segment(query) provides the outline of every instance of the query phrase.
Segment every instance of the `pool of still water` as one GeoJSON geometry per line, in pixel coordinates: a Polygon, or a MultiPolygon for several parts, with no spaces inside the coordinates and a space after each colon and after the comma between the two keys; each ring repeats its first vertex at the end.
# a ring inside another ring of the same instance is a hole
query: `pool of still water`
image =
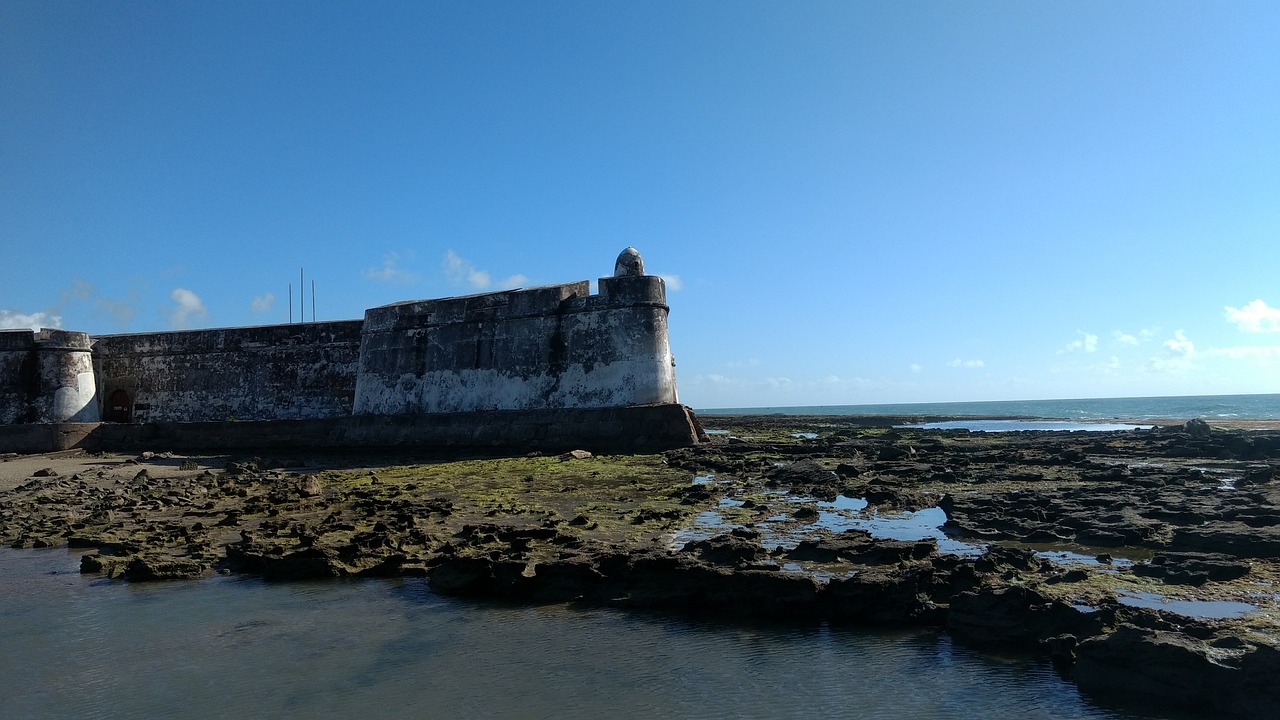
{"type": "Polygon", "coordinates": [[[535,607],[459,601],[434,595],[420,579],[272,584],[240,576],[161,584],[131,584],[79,576],[78,555],[62,550],[0,550],[0,556],[0,718],[306,718],[501,717],[526,718],[666,717],[711,718],[855,717],[864,718],[1146,718],[1093,705],[1043,663],[1025,659],[995,660],[952,645],[946,635],[929,632],[868,632],[817,626],[754,626],[717,624],[663,616],[558,605],[535,607]]]}

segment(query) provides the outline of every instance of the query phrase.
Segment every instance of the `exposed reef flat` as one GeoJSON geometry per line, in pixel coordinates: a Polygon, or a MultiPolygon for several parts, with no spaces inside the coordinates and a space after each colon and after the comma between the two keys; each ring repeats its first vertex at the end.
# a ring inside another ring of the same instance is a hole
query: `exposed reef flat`
{"type": "Polygon", "coordinates": [[[198,577],[209,572],[251,572],[278,579],[423,573],[437,592],[539,602],[573,601],[774,621],[936,626],[971,645],[1044,653],[1084,690],[1102,698],[1219,716],[1264,717],[1280,713],[1280,518],[1280,429],[1226,429],[1195,421],[1136,431],[976,433],[892,427],[934,419],[770,416],[702,416],[711,443],[652,455],[480,458],[262,453],[259,457],[61,454],[7,457],[0,464],[0,541],[16,547],[66,546],[83,549],[82,570],[135,581],[198,577]]]}

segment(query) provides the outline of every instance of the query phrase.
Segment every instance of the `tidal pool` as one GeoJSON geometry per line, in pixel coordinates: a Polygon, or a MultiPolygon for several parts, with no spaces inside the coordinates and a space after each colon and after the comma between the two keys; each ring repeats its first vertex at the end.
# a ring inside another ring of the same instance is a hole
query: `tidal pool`
{"type": "Polygon", "coordinates": [[[1134,607],[1162,610],[1189,617],[1205,619],[1220,619],[1240,617],[1259,611],[1257,607],[1246,602],[1215,600],[1187,600],[1170,598],[1159,593],[1134,591],[1118,593],[1117,600],[1122,604],[1134,607]]]}

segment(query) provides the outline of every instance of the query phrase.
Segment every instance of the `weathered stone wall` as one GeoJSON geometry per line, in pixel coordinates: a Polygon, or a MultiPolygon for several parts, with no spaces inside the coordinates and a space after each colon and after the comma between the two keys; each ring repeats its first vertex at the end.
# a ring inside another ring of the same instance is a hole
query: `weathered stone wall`
{"type": "Polygon", "coordinates": [[[0,332],[0,424],[35,423],[91,422],[99,421],[98,406],[90,349],[90,339],[87,334],[54,329],[43,329],[37,332],[26,330],[0,332]]]}
{"type": "Polygon", "coordinates": [[[84,423],[97,422],[100,418],[94,370],[91,353],[91,339],[86,333],[43,329],[36,336],[37,354],[41,388],[40,412],[38,422],[59,423],[84,423]]]}
{"type": "Polygon", "coordinates": [[[378,415],[556,408],[601,408],[678,402],[668,337],[665,286],[657,276],[627,276],[600,279],[600,294],[590,295],[587,281],[473,296],[399,303],[367,310],[354,412],[363,415],[378,415]]]}
{"type": "Polygon", "coordinates": [[[342,321],[224,329],[98,336],[94,348],[97,378],[103,402],[114,408],[114,398],[128,397],[127,417],[130,422],[176,422],[324,418],[350,415],[352,408],[362,322],[342,321]]]}
{"type": "Polygon", "coordinates": [[[0,330],[0,425],[37,422],[38,412],[36,406],[40,392],[38,361],[35,350],[35,333],[30,330],[0,330]]]}
{"type": "Polygon", "coordinates": [[[0,427],[0,452],[44,452],[77,448],[118,451],[165,450],[192,452],[241,451],[297,449],[347,451],[396,449],[415,453],[441,451],[555,452],[582,448],[596,452],[645,452],[692,445],[706,438],[691,410],[678,404],[641,407],[480,412],[388,417],[363,416],[320,419],[229,422],[47,424],[0,427]]]}

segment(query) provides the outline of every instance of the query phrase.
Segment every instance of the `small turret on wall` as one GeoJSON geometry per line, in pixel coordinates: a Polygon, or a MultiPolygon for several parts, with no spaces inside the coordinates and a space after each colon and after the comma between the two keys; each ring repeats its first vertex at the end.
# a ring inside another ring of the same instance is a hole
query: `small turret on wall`
{"type": "Polygon", "coordinates": [[[25,330],[0,332],[0,424],[31,424],[99,421],[100,413],[91,350],[91,340],[88,334],[55,329],[43,329],[37,332],[25,330]]]}
{"type": "Polygon", "coordinates": [[[59,330],[42,329],[35,337],[41,392],[37,407],[37,422],[53,423],[72,422],[99,422],[100,414],[91,350],[91,339],[87,333],[59,330]]]}

